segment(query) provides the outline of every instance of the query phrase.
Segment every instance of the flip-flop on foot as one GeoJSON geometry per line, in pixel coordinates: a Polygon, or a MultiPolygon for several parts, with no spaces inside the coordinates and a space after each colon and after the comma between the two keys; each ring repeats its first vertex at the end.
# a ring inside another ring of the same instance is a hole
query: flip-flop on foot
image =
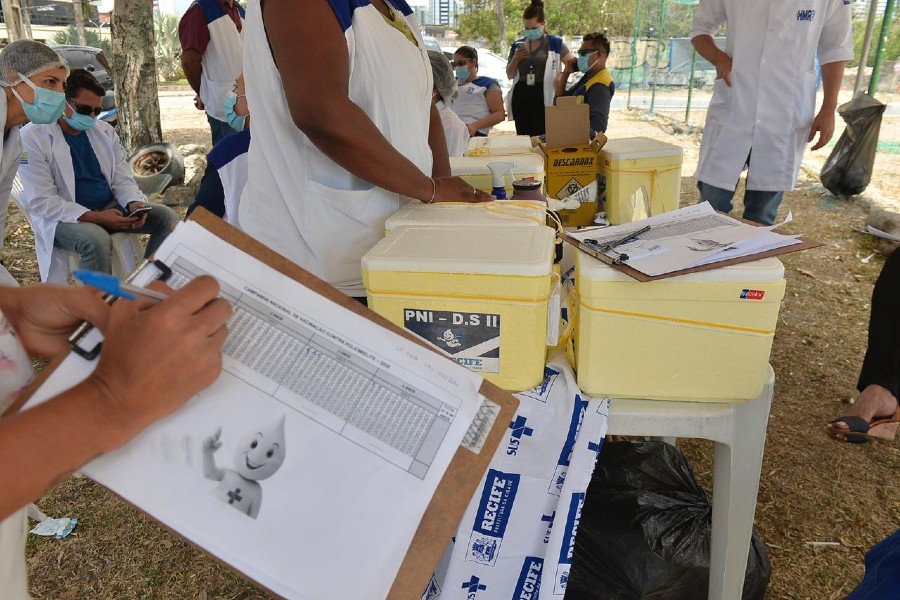
{"type": "Polygon", "coordinates": [[[894,439],[900,426],[900,406],[891,417],[875,419],[871,423],[859,416],[844,416],[834,419],[830,423],[844,422],[850,431],[841,432],[849,443],[865,443],[873,439],[890,441],[894,439]]]}

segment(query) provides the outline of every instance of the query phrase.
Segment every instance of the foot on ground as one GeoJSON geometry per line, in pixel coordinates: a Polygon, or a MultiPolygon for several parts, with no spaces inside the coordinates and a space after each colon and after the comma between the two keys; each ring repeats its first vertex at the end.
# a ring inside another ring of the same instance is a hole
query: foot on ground
{"type": "MultiPolygon", "coordinates": [[[[844,417],[858,417],[863,419],[868,423],[881,419],[893,417],[898,410],[898,401],[890,391],[881,386],[872,384],[866,387],[849,410],[845,413],[844,417]]],[[[832,438],[842,441],[848,441],[848,433],[852,434],[849,425],[841,420],[826,425],[827,432],[832,438]]],[[[861,437],[860,441],[865,441],[865,436],[855,436],[861,437]]]]}

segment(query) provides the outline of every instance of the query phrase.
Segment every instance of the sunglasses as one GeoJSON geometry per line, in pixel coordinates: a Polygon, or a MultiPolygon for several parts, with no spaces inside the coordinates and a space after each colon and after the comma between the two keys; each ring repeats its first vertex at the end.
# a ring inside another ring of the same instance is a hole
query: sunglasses
{"type": "Polygon", "coordinates": [[[599,51],[596,49],[581,49],[577,51],[580,56],[585,56],[599,51]]]}
{"type": "Polygon", "coordinates": [[[77,113],[86,116],[99,116],[103,111],[102,107],[95,108],[91,106],[68,101],[73,110],[77,113]]]}
{"type": "Polygon", "coordinates": [[[451,64],[452,67],[460,67],[467,66],[469,61],[467,60],[460,60],[456,61],[452,61],[451,64]]]}

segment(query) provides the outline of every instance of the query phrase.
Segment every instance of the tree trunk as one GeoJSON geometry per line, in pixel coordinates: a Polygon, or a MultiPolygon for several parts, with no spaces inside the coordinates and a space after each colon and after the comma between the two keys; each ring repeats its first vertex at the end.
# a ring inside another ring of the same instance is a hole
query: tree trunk
{"type": "Polygon", "coordinates": [[[10,42],[22,39],[27,39],[22,22],[21,8],[18,0],[2,0],[2,4],[4,15],[4,19],[7,30],[8,39],[10,42]]]}
{"type": "Polygon", "coordinates": [[[498,42],[499,46],[496,51],[502,56],[505,56],[504,51],[507,45],[508,41],[506,37],[505,15],[504,14],[503,0],[496,0],[496,5],[498,24],[498,42]]]}
{"type": "Polygon", "coordinates": [[[72,0],[73,6],[73,11],[74,23],[78,38],[79,44],[83,46],[87,46],[87,40],[84,22],[84,12],[82,2],[82,0],[72,0]]]}
{"type": "Polygon", "coordinates": [[[112,71],[118,115],[119,133],[126,150],[130,153],[145,145],[158,142],[162,140],[159,108],[157,71],[154,51],[155,47],[152,4],[149,0],[115,0],[112,18],[111,37],[112,71]]]}

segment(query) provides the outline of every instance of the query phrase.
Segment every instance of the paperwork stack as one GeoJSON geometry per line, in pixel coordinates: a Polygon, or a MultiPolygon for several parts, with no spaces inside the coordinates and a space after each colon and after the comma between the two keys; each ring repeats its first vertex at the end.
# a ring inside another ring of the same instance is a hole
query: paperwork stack
{"type": "Polygon", "coordinates": [[[579,388],[589,395],[695,401],[741,402],[754,398],[762,391],[781,301],[785,290],[784,269],[779,259],[771,258],[650,282],[640,282],[579,251],[576,255],[576,284],[578,295],[576,350],[579,388]]]}
{"type": "Polygon", "coordinates": [[[369,308],[448,353],[453,359],[506,390],[521,391],[538,385],[543,377],[546,354],[549,300],[556,281],[552,269],[555,233],[549,227],[497,227],[488,231],[468,226],[398,227],[362,258],[363,280],[367,290],[369,308]]]}
{"type": "Polygon", "coordinates": [[[464,226],[484,228],[502,227],[543,226],[546,222],[546,203],[531,201],[499,201],[478,204],[456,203],[446,203],[424,204],[417,202],[412,202],[404,206],[396,213],[386,220],[385,227],[387,236],[398,227],[411,226],[464,226]]]}
{"type": "Polygon", "coordinates": [[[683,151],[681,147],[644,137],[609,139],[599,154],[599,186],[605,188],[606,216],[611,224],[616,225],[675,210],[679,207],[681,183],[681,171],[683,151]],[[630,205],[629,199],[643,185],[649,196],[650,215],[644,215],[642,209],[630,205]]]}
{"type": "Polygon", "coordinates": [[[533,178],[543,182],[545,175],[543,158],[536,153],[524,153],[498,157],[494,156],[466,157],[450,157],[451,174],[462,178],[474,187],[486,192],[490,193],[492,189],[492,179],[493,175],[488,165],[500,161],[513,163],[512,173],[504,175],[504,185],[507,197],[511,197],[514,192],[512,182],[517,179],[526,178],[533,178]]]}

